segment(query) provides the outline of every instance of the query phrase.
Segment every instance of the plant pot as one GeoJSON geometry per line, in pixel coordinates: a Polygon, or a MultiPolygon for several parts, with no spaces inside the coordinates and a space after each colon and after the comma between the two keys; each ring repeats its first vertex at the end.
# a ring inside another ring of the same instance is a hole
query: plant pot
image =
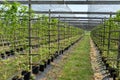
{"type": "Polygon", "coordinates": [[[68,50],[68,47],[66,47],[65,50],[68,50]]]}
{"type": "Polygon", "coordinates": [[[5,54],[3,53],[1,53],[1,58],[4,59],[5,59],[5,54]]]}
{"type": "Polygon", "coordinates": [[[32,73],[34,74],[38,74],[39,72],[39,66],[32,66],[32,73]]]}
{"type": "Polygon", "coordinates": [[[51,58],[51,62],[53,62],[54,61],[54,57],[52,56],[51,58]]]}
{"type": "Polygon", "coordinates": [[[55,56],[56,59],[58,57],[58,53],[56,53],[55,56]]]}
{"type": "Polygon", "coordinates": [[[107,70],[108,68],[109,70],[109,64],[107,63],[105,65],[107,70]]]}
{"type": "Polygon", "coordinates": [[[67,47],[70,48],[72,46],[70,45],[67,47]]]}
{"type": "Polygon", "coordinates": [[[60,52],[62,55],[64,51],[62,50],[60,52]]]}
{"type": "Polygon", "coordinates": [[[99,53],[102,54],[102,50],[100,49],[99,48],[99,53]]]}
{"type": "Polygon", "coordinates": [[[102,61],[106,64],[107,60],[106,61],[106,57],[102,57],[102,61]]]}
{"type": "Polygon", "coordinates": [[[19,52],[21,50],[18,48],[16,48],[16,52],[19,52]]]}
{"type": "Polygon", "coordinates": [[[23,51],[23,48],[20,48],[20,51],[23,51]]]}
{"type": "Polygon", "coordinates": [[[47,66],[47,62],[44,62],[44,68],[48,67],[47,66]]]}
{"type": "Polygon", "coordinates": [[[117,73],[115,69],[110,67],[109,66],[110,77],[113,77],[113,80],[117,80],[115,78],[117,77],[117,73]]]}
{"type": "Polygon", "coordinates": [[[39,65],[39,71],[43,72],[44,70],[44,65],[39,65]]]}
{"type": "Polygon", "coordinates": [[[8,51],[7,51],[4,53],[8,56],[10,56],[10,52],[8,51]]]}
{"type": "Polygon", "coordinates": [[[10,44],[8,41],[7,45],[9,46],[10,44]]]}
{"type": "Polygon", "coordinates": [[[36,45],[36,48],[39,48],[39,45],[36,45]]]}
{"type": "Polygon", "coordinates": [[[74,45],[75,42],[71,44],[72,45],[74,45]]]}
{"type": "Polygon", "coordinates": [[[10,50],[11,55],[14,55],[16,53],[12,50],[10,50]]]}
{"type": "Polygon", "coordinates": [[[54,55],[54,58],[57,58],[56,52],[54,55]]]}
{"type": "Polygon", "coordinates": [[[48,59],[47,62],[48,66],[50,64],[51,60],[52,59],[48,59]]]}
{"type": "Polygon", "coordinates": [[[30,77],[31,73],[27,71],[22,71],[22,73],[21,73],[24,77],[23,76],[23,80],[30,80],[30,77]]]}

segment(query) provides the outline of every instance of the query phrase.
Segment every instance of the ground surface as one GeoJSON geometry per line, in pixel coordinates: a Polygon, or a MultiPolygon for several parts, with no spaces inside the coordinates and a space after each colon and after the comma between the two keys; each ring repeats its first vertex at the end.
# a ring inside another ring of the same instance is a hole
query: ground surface
{"type": "Polygon", "coordinates": [[[59,60],[57,64],[56,61],[54,64],[54,62],[50,65],[52,65],[51,71],[50,69],[48,72],[45,77],[39,80],[93,80],[93,74],[91,66],[90,57],[90,49],[89,36],[84,36],[84,38],[82,39],[76,44],[67,52],[63,55],[60,61],[59,60]]]}
{"type": "Polygon", "coordinates": [[[94,45],[94,44],[90,38],[89,32],[88,34],[87,34],[77,43],[68,50],[69,51],[64,52],[64,54],[59,56],[56,60],[53,61],[55,62],[50,63],[52,64],[48,66],[43,73],[38,74],[36,80],[112,80],[110,79],[102,79],[106,76],[105,75],[101,74],[105,72],[99,67],[101,66],[98,61],[99,61],[99,56],[100,58],[99,51],[97,51],[97,49],[94,45]]]}

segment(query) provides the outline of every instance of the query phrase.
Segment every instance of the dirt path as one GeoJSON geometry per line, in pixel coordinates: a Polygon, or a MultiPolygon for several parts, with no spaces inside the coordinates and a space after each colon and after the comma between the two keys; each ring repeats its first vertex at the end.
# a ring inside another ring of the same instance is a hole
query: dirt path
{"type": "Polygon", "coordinates": [[[110,79],[108,76],[109,74],[105,69],[104,71],[105,67],[103,64],[105,63],[102,63],[100,54],[99,53],[92,40],[90,38],[91,51],[90,55],[91,59],[91,62],[94,73],[94,80],[112,80],[114,79],[110,79]]]}
{"type": "Polygon", "coordinates": [[[90,56],[91,58],[91,62],[94,73],[94,80],[102,80],[103,78],[102,73],[101,75],[100,70],[97,60],[97,55],[98,57],[97,53],[98,53],[92,41],[93,40],[90,40],[91,50],[90,56]]]}

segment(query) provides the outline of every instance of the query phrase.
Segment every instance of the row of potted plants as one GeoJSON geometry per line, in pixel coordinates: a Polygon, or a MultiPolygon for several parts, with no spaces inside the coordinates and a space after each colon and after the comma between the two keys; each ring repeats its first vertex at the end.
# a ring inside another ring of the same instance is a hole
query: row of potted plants
{"type": "Polygon", "coordinates": [[[120,72],[119,67],[120,65],[118,60],[119,58],[118,59],[119,55],[118,57],[119,53],[119,47],[120,31],[120,11],[118,11],[116,15],[114,17],[110,17],[107,21],[106,19],[103,24],[98,26],[99,27],[94,28],[92,32],[91,31],[91,36],[95,44],[98,48],[102,57],[102,61],[103,61],[106,67],[106,68],[110,73],[110,77],[113,77],[113,80],[119,80],[120,78],[120,74],[119,76],[120,72]]]}
{"type": "Polygon", "coordinates": [[[4,41],[9,42],[9,45],[5,45],[10,48],[6,49],[3,42],[1,42],[3,50],[0,51],[1,55],[0,65],[0,73],[1,75],[0,80],[6,80],[10,78],[14,75],[14,77],[12,77],[12,80],[20,80],[25,79],[23,80],[28,80],[32,74],[29,73],[33,72],[35,74],[39,73],[38,72],[37,70],[39,69],[39,71],[44,71],[44,69],[50,62],[54,60],[55,56],[56,57],[65,50],[66,50],[82,35],[83,31],[83,30],[68,25],[67,23],[61,22],[59,20],[55,19],[51,19],[49,23],[49,17],[46,16],[36,15],[32,13],[31,19],[32,18],[38,18],[37,20],[33,20],[30,32],[31,32],[31,36],[29,36],[28,31],[28,14],[25,12],[28,12],[28,8],[25,6],[23,6],[18,3],[9,4],[7,1],[5,5],[4,3],[1,7],[0,12],[1,10],[0,18],[4,18],[5,19],[0,19],[0,26],[1,30],[0,31],[0,35],[2,35],[1,41],[3,40],[8,36],[6,40],[4,41]],[[32,58],[32,63],[28,59],[32,56],[29,56],[29,49],[30,47],[33,55],[32,58]],[[31,41],[31,45],[29,45],[29,38],[31,41]],[[32,64],[32,70],[32,72],[30,68],[32,64]],[[6,59],[1,59],[4,58],[6,59]]]}

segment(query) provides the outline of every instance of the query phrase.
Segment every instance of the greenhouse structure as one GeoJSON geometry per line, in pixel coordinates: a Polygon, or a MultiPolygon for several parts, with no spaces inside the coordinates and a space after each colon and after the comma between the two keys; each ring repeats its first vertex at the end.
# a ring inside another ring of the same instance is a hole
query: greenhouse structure
{"type": "Polygon", "coordinates": [[[120,80],[120,0],[0,0],[0,80],[120,80]]]}

